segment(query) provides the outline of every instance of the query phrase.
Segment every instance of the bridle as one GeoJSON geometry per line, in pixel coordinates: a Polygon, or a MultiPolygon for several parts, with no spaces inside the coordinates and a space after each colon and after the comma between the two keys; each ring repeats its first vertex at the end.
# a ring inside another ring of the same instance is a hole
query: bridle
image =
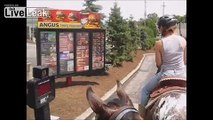
{"type": "Polygon", "coordinates": [[[109,119],[110,120],[121,120],[124,115],[130,112],[134,112],[138,113],[138,111],[132,106],[124,106],[120,108],[119,107],[118,111],[117,111],[114,113],[112,115],[109,119]]]}

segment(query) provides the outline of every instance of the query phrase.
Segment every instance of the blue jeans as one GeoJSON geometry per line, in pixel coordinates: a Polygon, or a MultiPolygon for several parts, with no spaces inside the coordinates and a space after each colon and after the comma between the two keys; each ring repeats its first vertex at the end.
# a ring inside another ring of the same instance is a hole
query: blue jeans
{"type": "Polygon", "coordinates": [[[165,76],[171,76],[182,77],[186,78],[186,68],[182,68],[184,69],[180,69],[176,70],[178,69],[168,70],[163,70],[163,69],[158,73],[154,75],[142,89],[140,99],[141,105],[145,107],[148,101],[150,93],[151,93],[158,84],[160,79],[165,76]]]}

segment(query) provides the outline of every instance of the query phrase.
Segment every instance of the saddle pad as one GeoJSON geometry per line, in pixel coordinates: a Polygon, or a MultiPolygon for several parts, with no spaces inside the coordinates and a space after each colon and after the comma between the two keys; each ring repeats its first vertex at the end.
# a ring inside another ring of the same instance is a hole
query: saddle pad
{"type": "Polygon", "coordinates": [[[179,90],[175,89],[173,90],[167,91],[163,93],[156,97],[152,98],[149,99],[148,104],[144,107],[147,109],[151,106],[162,96],[168,93],[173,92],[187,92],[184,90],[179,90]]]}
{"type": "Polygon", "coordinates": [[[150,98],[153,98],[158,96],[165,92],[173,90],[186,90],[186,87],[173,86],[171,87],[166,86],[162,88],[160,88],[154,91],[150,94],[150,98]]]}
{"type": "Polygon", "coordinates": [[[161,83],[161,81],[170,80],[181,80],[186,81],[186,78],[178,77],[174,77],[176,76],[172,77],[174,76],[167,76],[163,77],[160,81],[161,83]]]}

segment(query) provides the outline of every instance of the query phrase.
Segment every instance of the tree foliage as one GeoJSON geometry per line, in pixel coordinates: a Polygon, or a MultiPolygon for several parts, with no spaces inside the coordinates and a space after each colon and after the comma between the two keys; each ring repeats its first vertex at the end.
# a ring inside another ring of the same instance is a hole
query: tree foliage
{"type": "Polygon", "coordinates": [[[86,8],[80,11],[85,12],[100,12],[98,11],[102,10],[102,6],[100,5],[96,5],[92,2],[96,2],[98,0],[83,0],[86,2],[82,5],[86,8]]]}
{"type": "Polygon", "coordinates": [[[109,15],[109,19],[106,24],[107,34],[107,51],[106,58],[111,61],[114,65],[122,65],[123,60],[124,61],[133,61],[134,56],[138,48],[142,48],[144,50],[150,49],[154,46],[156,39],[157,34],[158,36],[158,31],[156,28],[156,23],[158,19],[157,13],[149,14],[147,20],[141,19],[138,21],[132,20],[134,19],[132,15],[127,19],[123,19],[121,15],[120,9],[117,5],[117,3],[115,3],[113,8],[111,8],[111,12],[109,15]]]}
{"type": "Polygon", "coordinates": [[[158,16],[156,13],[152,13],[147,15],[148,17],[145,22],[146,22],[146,26],[152,29],[152,30],[154,34],[154,36],[157,36],[158,35],[158,31],[156,25],[157,22],[159,17],[158,16]]]}
{"type": "Polygon", "coordinates": [[[186,15],[182,16],[178,15],[175,15],[175,18],[179,21],[177,22],[184,23],[186,22],[186,15]]]}
{"type": "Polygon", "coordinates": [[[159,18],[157,14],[156,13],[152,13],[147,15],[147,19],[146,20],[142,19],[141,19],[138,21],[140,37],[140,42],[142,50],[146,50],[152,48],[154,45],[156,40],[156,36],[157,37],[159,33],[157,28],[156,25],[157,21],[159,18]]]}
{"type": "Polygon", "coordinates": [[[125,36],[126,29],[125,31],[126,27],[125,26],[126,24],[121,15],[120,9],[117,5],[117,3],[115,3],[113,8],[111,8],[111,11],[108,22],[107,23],[107,27],[108,35],[107,33],[108,38],[107,43],[110,48],[111,48],[109,53],[106,57],[112,61],[113,65],[121,65],[124,60],[125,60],[124,56],[126,35],[125,36]]]}
{"type": "Polygon", "coordinates": [[[129,21],[125,19],[121,16],[120,8],[117,5],[117,3],[114,3],[114,7],[112,9],[111,7],[111,12],[109,16],[109,19],[106,24],[107,24],[107,44],[108,48],[110,46],[111,49],[108,49],[107,59],[111,60],[114,66],[121,66],[124,60],[125,61],[131,61],[133,60],[134,52],[137,48],[137,40],[139,40],[138,36],[136,23],[135,23],[131,17],[129,21]]]}
{"type": "Polygon", "coordinates": [[[129,45],[126,47],[130,50],[128,51],[130,56],[129,57],[130,59],[128,60],[132,61],[133,58],[136,52],[136,51],[140,46],[140,40],[139,31],[139,27],[137,23],[137,21],[133,20],[133,16],[131,14],[128,21],[128,29],[130,34],[128,42],[129,45]]]}
{"type": "Polygon", "coordinates": [[[155,42],[156,38],[155,40],[156,36],[154,36],[154,33],[152,29],[146,26],[142,26],[140,29],[140,39],[142,50],[145,50],[150,49],[154,46],[155,42]]]}

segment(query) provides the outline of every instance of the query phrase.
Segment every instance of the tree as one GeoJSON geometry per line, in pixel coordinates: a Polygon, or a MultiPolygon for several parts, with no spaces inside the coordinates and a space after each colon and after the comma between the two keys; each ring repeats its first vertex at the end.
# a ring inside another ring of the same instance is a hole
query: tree
{"type": "Polygon", "coordinates": [[[102,11],[102,6],[100,5],[96,5],[92,2],[96,2],[98,0],[85,0],[83,1],[87,2],[82,5],[86,8],[80,11],[85,12],[97,12],[98,13],[101,9],[102,11]]]}
{"type": "Polygon", "coordinates": [[[140,29],[140,38],[142,50],[144,50],[151,49],[154,45],[156,40],[152,29],[146,26],[142,26],[140,29]]]}
{"type": "Polygon", "coordinates": [[[145,22],[146,22],[146,26],[150,28],[150,30],[151,28],[154,34],[154,38],[155,37],[158,35],[158,31],[156,25],[158,19],[158,15],[156,13],[152,13],[147,15],[148,17],[145,22]]]}
{"type": "Polygon", "coordinates": [[[128,30],[128,25],[126,21],[125,21],[121,15],[120,9],[117,5],[117,3],[114,3],[114,7],[112,9],[111,7],[111,12],[109,16],[109,20],[106,22],[107,26],[107,40],[106,42],[107,46],[111,46],[108,52],[106,53],[110,53],[106,55],[107,59],[112,61],[114,67],[115,66],[121,66],[123,61],[125,61],[128,53],[127,51],[128,51],[126,47],[127,47],[128,39],[129,41],[129,36],[130,32],[128,30]]]}
{"type": "Polygon", "coordinates": [[[176,19],[177,19],[179,23],[185,23],[186,21],[186,15],[182,16],[178,15],[174,15],[176,19]]]}
{"type": "Polygon", "coordinates": [[[158,18],[158,15],[155,13],[151,13],[147,15],[148,19],[154,19],[158,18]]]}
{"type": "Polygon", "coordinates": [[[131,14],[128,21],[128,27],[130,34],[128,42],[128,46],[130,47],[127,47],[129,51],[127,52],[129,52],[128,55],[130,55],[129,58],[130,61],[132,61],[137,49],[140,47],[140,41],[139,28],[137,22],[133,20],[133,16],[131,14]]]}
{"type": "Polygon", "coordinates": [[[141,41],[140,45],[141,43],[141,48],[142,50],[146,50],[147,48],[146,44],[146,40],[148,36],[146,31],[142,28],[140,30],[140,34],[139,32],[140,36],[140,43],[141,41]]]}
{"type": "Polygon", "coordinates": [[[138,22],[137,20],[137,25],[140,26],[146,25],[145,24],[145,19],[141,18],[140,18],[138,22]]]}
{"type": "Polygon", "coordinates": [[[158,31],[156,25],[158,19],[158,15],[156,13],[152,13],[147,15],[147,19],[145,20],[141,19],[138,23],[140,27],[140,43],[143,51],[144,50],[151,49],[154,45],[159,32],[158,31]],[[145,22],[145,27],[143,23],[145,22]]]}

